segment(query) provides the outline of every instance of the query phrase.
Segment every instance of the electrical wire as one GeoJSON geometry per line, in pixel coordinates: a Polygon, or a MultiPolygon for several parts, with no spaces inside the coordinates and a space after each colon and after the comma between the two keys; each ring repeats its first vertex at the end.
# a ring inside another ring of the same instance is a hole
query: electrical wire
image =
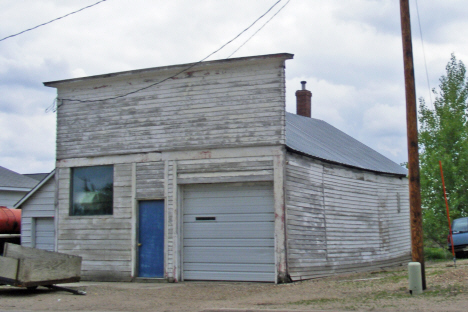
{"type": "Polygon", "coordinates": [[[418,5],[418,1],[416,0],[415,1],[419,27],[421,42],[423,54],[424,64],[425,66],[426,78],[429,91],[429,95],[431,106],[432,107],[434,107],[433,104],[432,98],[430,85],[428,71],[426,58],[425,51],[424,43],[420,18],[418,5]]]}
{"type": "Polygon", "coordinates": [[[128,96],[129,95],[134,94],[152,87],[158,85],[179,75],[189,70],[218,52],[226,46],[235,40],[252,27],[261,19],[273,9],[276,5],[283,0],[279,0],[273,4],[268,10],[255,20],[251,25],[246,28],[232,39],[222,45],[222,46],[199,61],[195,63],[190,64],[182,70],[171,76],[154,83],[147,86],[124,94],[111,97],[93,100],[84,100],[64,98],[57,98],[57,106],[51,109],[55,112],[61,105],[63,105],[64,101],[70,101],[84,103],[96,102],[108,100],[112,100],[128,96]]]}
{"type": "Polygon", "coordinates": [[[230,58],[233,55],[240,49],[253,37],[265,26],[283,9],[290,1],[291,0],[288,0],[273,16],[269,19],[253,34],[240,46],[226,58],[230,58]]]}
{"type": "Polygon", "coordinates": [[[30,31],[46,25],[58,20],[62,19],[73,14],[77,13],[86,9],[97,5],[108,0],[102,0],[93,4],[82,8],[78,10],[67,14],[63,16],[59,17],[47,22],[36,26],[25,30],[15,34],[0,39],[0,41],[3,41],[9,38],[11,38],[30,31]]]}

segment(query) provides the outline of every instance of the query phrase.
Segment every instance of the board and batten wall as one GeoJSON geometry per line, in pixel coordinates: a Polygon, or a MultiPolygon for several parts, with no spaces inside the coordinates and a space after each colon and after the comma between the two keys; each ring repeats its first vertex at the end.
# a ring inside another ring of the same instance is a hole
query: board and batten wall
{"type": "MultiPolygon", "coordinates": [[[[35,221],[38,218],[55,218],[55,181],[54,177],[52,177],[19,207],[22,211],[21,222],[21,245],[28,247],[36,247],[35,240],[35,221]]],[[[49,231],[55,232],[55,227],[46,230],[49,231]]],[[[53,227],[53,224],[49,225],[53,227]]]]}
{"type": "Polygon", "coordinates": [[[320,277],[336,274],[376,269],[404,263],[410,261],[410,235],[408,181],[406,178],[369,172],[328,163],[290,152],[288,152],[286,167],[286,211],[288,272],[293,281],[320,277]]]}

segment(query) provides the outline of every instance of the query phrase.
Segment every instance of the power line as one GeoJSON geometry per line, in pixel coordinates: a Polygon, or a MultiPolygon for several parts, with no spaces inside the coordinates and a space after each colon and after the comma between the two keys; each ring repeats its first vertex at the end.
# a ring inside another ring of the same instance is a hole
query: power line
{"type": "Polygon", "coordinates": [[[73,14],[77,13],[86,9],[97,5],[108,0],[102,0],[73,12],[67,14],[63,16],[59,17],[47,22],[28,29],[27,29],[16,34],[11,35],[0,39],[0,41],[3,41],[9,38],[11,38],[30,31],[40,27],[43,26],[44,26],[53,22],[64,18],[73,14]]]}
{"type": "Polygon", "coordinates": [[[254,21],[251,25],[246,28],[232,39],[227,42],[219,48],[205,57],[199,61],[188,66],[182,70],[171,76],[154,83],[147,86],[124,94],[111,97],[93,100],[81,100],[77,99],[57,98],[57,105],[55,108],[55,101],[47,110],[47,112],[51,110],[55,112],[65,101],[72,101],[84,103],[104,101],[107,100],[113,100],[119,98],[125,97],[129,95],[134,94],[160,84],[177,76],[189,70],[210,57],[238,38],[240,36],[252,27],[261,19],[273,9],[276,5],[283,0],[278,0],[264,13],[254,21]]]}
{"type": "Polygon", "coordinates": [[[433,108],[433,103],[431,93],[431,91],[429,79],[427,64],[425,52],[424,43],[422,32],[422,30],[420,18],[418,5],[418,1],[416,0],[415,2],[416,4],[416,8],[419,26],[420,35],[424,61],[426,76],[427,83],[429,91],[429,96],[431,105],[433,108]]]}
{"type": "Polygon", "coordinates": [[[252,35],[240,46],[232,53],[227,57],[229,58],[233,55],[240,49],[253,37],[265,26],[283,9],[290,1],[291,0],[288,0],[276,13],[261,26],[256,32],[252,35]]]}

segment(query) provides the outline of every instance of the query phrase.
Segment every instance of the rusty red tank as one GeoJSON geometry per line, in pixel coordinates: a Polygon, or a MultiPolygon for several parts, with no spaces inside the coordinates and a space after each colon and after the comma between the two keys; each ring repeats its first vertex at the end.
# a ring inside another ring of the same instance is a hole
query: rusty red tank
{"type": "Polygon", "coordinates": [[[21,230],[21,210],[19,209],[12,209],[2,206],[0,206],[0,234],[19,234],[21,230]]]}

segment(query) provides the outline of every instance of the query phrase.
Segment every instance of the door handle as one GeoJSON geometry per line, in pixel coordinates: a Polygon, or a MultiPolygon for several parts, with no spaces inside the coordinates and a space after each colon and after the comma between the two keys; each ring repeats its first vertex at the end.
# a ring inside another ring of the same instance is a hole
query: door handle
{"type": "Polygon", "coordinates": [[[138,247],[141,247],[143,245],[140,243],[138,243],[138,247]]]}

